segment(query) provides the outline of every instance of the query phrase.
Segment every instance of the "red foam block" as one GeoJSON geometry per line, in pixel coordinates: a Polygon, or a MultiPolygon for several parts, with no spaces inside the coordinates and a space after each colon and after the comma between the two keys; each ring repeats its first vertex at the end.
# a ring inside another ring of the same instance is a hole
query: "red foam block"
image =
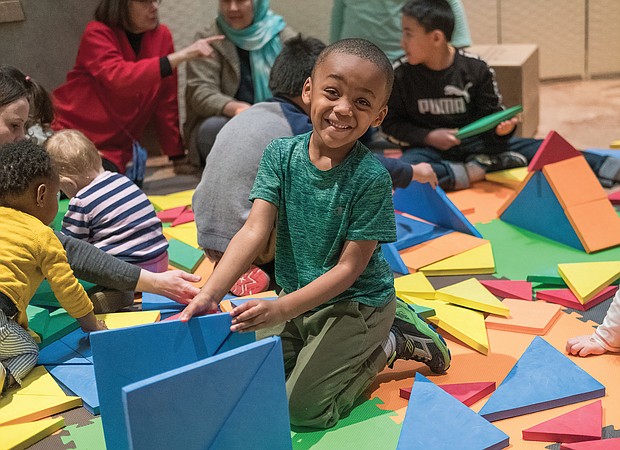
{"type": "Polygon", "coordinates": [[[578,443],[562,444],[559,450],[620,450],[620,438],[613,438],[609,439],[588,441],[578,443]]]}
{"type": "MultiPolygon", "coordinates": [[[[496,382],[473,382],[469,383],[461,383],[441,385],[439,387],[460,401],[468,407],[474,404],[481,399],[487,396],[495,390],[496,386],[496,382]]],[[[411,388],[400,388],[400,394],[401,398],[408,399],[410,398],[411,388]]]]}
{"type": "Polygon", "coordinates": [[[493,294],[500,297],[527,300],[532,301],[532,283],[527,281],[517,280],[516,281],[510,280],[480,280],[480,283],[488,289],[493,294]]]}
{"type": "Polygon", "coordinates": [[[529,441],[535,441],[569,443],[601,439],[602,435],[602,400],[591,403],[541,423],[522,431],[523,439],[529,441]]]}
{"type": "Polygon", "coordinates": [[[157,217],[163,222],[172,222],[180,216],[185,210],[187,206],[181,206],[179,207],[173,208],[157,212],[157,217]]]}
{"type": "Polygon", "coordinates": [[[190,209],[186,209],[188,210],[183,211],[181,215],[180,215],[172,222],[171,226],[175,227],[176,226],[186,223],[195,221],[194,220],[194,214],[192,210],[190,209]]]}
{"type": "Polygon", "coordinates": [[[602,291],[586,303],[585,305],[581,303],[569,289],[547,290],[537,292],[536,297],[537,299],[569,307],[578,310],[585,311],[614,296],[618,286],[609,286],[602,291]]]}

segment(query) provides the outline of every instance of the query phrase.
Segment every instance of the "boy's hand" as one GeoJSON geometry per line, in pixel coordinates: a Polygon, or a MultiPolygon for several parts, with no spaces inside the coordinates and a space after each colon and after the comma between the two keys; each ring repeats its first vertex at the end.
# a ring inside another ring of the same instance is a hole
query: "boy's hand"
{"type": "Polygon", "coordinates": [[[516,126],[519,120],[515,117],[511,118],[511,119],[504,121],[497,125],[496,130],[495,130],[497,135],[499,136],[503,136],[507,135],[513,131],[516,126]]]}
{"type": "Polygon", "coordinates": [[[566,350],[568,354],[577,355],[583,357],[590,355],[599,355],[608,351],[603,347],[590,335],[586,335],[584,336],[580,336],[568,339],[566,346],[566,350]]]}
{"type": "Polygon", "coordinates": [[[459,129],[453,129],[439,128],[434,130],[433,130],[426,136],[425,141],[426,144],[433,147],[443,151],[447,150],[455,146],[460,144],[461,142],[455,135],[459,129]]]}
{"type": "Polygon", "coordinates": [[[412,165],[413,174],[412,181],[416,181],[422,183],[429,183],[433,189],[437,187],[438,183],[437,176],[432,167],[429,163],[420,163],[418,164],[412,165]]]}
{"type": "Polygon", "coordinates": [[[262,328],[274,326],[287,320],[284,314],[281,300],[251,300],[240,305],[232,310],[230,314],[233,316],[231,330],[240,332],[253,331],[262,328]]]}
{"type": "Polygon", "coordinates": [[[213,313],[219,312],[218,306],[218,302],[204,296],[203,297],[197,296],[192,300],[190,301],[188,305],[183,311],[179,319],[183,322],[188,322],[192,317],[196,316],[200,316],[213,313]]]}

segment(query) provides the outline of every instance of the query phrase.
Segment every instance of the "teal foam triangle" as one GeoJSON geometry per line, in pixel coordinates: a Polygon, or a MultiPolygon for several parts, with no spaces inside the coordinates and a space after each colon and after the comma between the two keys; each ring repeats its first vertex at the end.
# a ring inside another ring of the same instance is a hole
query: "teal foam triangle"
{"type": "Polygon", "coordinates": [[[504,380],[478,413],[490,421],[499,420],[531,413],[605,396],[605,387],[581,368],[539,336],[536,336],[504,380]]]}
{"type": "Polygon", "coordinates": [[[500,217],[504,221],[580,250],[585,250],[567,217],[562,206],[542,172],[538,171],[533,175],[525,186],[500,217]]]}
{"type": "Polygon", "coordinates": [[[446,449],[473,450],[493,450],[505,448],[509,445],[509,436],[455,398],[417,372],[397,448],[398,450],[415,449],[435,450],[446,449]]]}

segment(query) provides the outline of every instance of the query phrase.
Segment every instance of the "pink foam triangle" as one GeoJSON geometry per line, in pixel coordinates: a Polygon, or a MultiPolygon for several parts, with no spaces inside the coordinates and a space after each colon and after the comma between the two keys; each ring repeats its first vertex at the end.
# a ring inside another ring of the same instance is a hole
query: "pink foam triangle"
{"type": "Polygon", "coordinates": [[[542,300],[582,311],[585,311],[614,296],[618,286],[609,286],[583,305],[569,289],[547,290],[542,290],[537,292],[536,297],[538,300],[542,300]]]}
{"type": "Polygon", "coordinates": [[[615,205],[616,205],[620,204],[620,190],[617,191],[608,195],[608,197],[611,203],[615,205]]]}
{"type": "Polygon", "coordinates": [[[527,300],[532,301],[532,283],[527,281],[517,280],[480,280],[480,283],[488,289],[493,294],[500,297],[527,300]]]}
{"type": "Polygon", "coordinates": [[[578,151],[555,131],[550,131],[531,161],[528,167],[528,171],[531,172],[541,170],[543,166],[577,156],[581,156],[581,153],[578,151]]]}
{"type": "Polygon", "coordinates": [[[569,443],[600,439],[602,436],[602,400],[597,401],[536,425],[527,429],[522,432],[524,441],[535,441],[569,443]]]}
{"type": "MultiPolygon", "coordinates": [[[[439,385],[439,387],[469,407],[481,399],[489,395],[496,389],[496,382],[472,382],[470,383],[462,383],[439,385]]],[[[400,398],[409,399],[411,394],[411,388],[400,388],[400,398]]]]}
{"type": "Polygon", "coordinates": [[[160,211],[156,213],[158,218],[163,222],[171,222],[178,218],[185,210],[187,206],[182,206],[164,210],[160,211]]]}
{"type": "Polygon", "coordinates": [[[620,449],[620,438],[614,438],[610,439],[587,441],[578,443],[562,444],[559,450],[609,450],[620,449]]]}

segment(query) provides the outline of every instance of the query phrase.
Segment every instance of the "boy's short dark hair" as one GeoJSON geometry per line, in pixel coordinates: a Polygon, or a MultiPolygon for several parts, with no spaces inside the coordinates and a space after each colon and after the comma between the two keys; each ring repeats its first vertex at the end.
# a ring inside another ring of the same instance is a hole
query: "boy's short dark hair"
{"type": "Polygon", "coordinates": [[[312,73],[313,76],[316,68],[322,64],[327,57],[333,53],[342,53],[356,56],[372,63],[383,73],[386,83],[386,92],[385,103],[389,99],[394,81],[394,72],[391,64],[385,53],[374,44],[365,39],[357,38],[347,38],[335,42],[325,48],[318,57],[312,73]]]}
{"type": "Polygon", "coordinates": [[[401,10],[403,15],[414,19],[428,32],[436,30],[443,32],[447,41],[451,40],[455,24],[455,20],[453,11],[449,3],[445,0],[410,0],[405,4],[401,10]]]}
{"type": "Polygon", "coordinates": [[[311,37],[303,37],[300,33],[299,35],[284,42],[281,52],[275,60],[271,70],[269,82],[269,88],[274,96],[297,97],[301,95],[305,80],[310,76],[318,56],[326,46],[321,40],[311,37]]]}
{"type": "Polygon", "coordinates": [[[33,182],[38,179],[51,179],[58,176],[51,158],[47,151],[37,144],[27,140],[22,140],[16,142],[5,144],[0,147],[0,200],[13,195],[19,196],[24,193],[33,182]]]}

